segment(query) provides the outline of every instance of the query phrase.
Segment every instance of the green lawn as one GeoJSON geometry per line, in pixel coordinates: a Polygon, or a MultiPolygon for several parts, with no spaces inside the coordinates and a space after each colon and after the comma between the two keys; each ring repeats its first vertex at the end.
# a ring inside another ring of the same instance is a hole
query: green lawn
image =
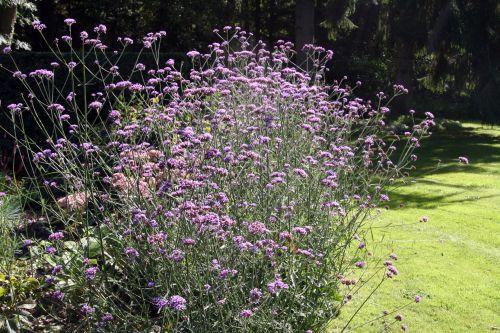
{"type": "MultiPolygon", "coordinates": [[[[417,181],[401,187],[391,193],[392,202],[390,208],[379,216],[374,226],[393,225],[388,228],[373,228],[374,240],[378,245],[375,253],[381,254],[397,253],[399,259],[396,263],[400,273],[394,280],[386,281],[360,312],[351,327],[359,326],[351,331],[357,332],[374,332],[383,331],[381,322],[358,326],[379,315],[383,309],[391,310],[408,302],[417,294],[423,295],[423,301],[399,311],[404,315],[404,321],[393,326],[390,331],[401,331],[401,324],[407,324],[410,332],[483,332],[500,331],[500,127],[483,127],[472,124],[465,124],[463,129],[434,135],[431,139],[425,141],[419,155],[418,170],[413,174],[417,181]],[[458,165],[457,156],[468,156],[470,165],[458,165]],[[429,223],[418,222],[421,216],[429,216],[429,223]]],[[[357,296],[341,313],[342,318],[348,318],[365,294],[357,296]]],[[[333,324],[332,332],[340,331],[333,324]]]]}

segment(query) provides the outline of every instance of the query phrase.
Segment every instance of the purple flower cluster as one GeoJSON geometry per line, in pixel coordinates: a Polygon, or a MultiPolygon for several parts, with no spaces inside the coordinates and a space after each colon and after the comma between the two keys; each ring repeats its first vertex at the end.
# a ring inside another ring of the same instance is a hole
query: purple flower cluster
{"type": "Polygon", "coordinates": [[[57,232],[50,234],[48,238],[49,238],[49,240],[53,241],[62,240],[64,237],[64,233],[62,231],[58,231],[60,232],[57,232]]]}
{"type": "Polygon", "coordinates": [[[469,164],[469,162],[468,158],[461,156],[457,158],[459,159],[458,160],[460,164],[469,164]]]}
{"type": "Polygon", "coordinates": [[[289,285],[283,282],[280,277],[278,274],[275,278],[275,280],[267,284],[268,291],[272,294],[275,294],[282,290],[286,290],[289,289],[289,285]]]}
{"type": "Polygon", "coordinates": [[[167,299],[163,297],[157,297],[153,298],[152,302],[157,308],[160,311],[167,307],[175,311],[182,312],[180,311],[185,311],[187,308],[187,301],[182,297],[178,295],[174,295],[167,299]]]}
{"type": "Polygon", "coordinates": [[[186,301],[183,297],[176,295],[171,297],[170,298],[168,303],[171,308],[176,311],[182,311],[186,310],[187,306],[187,302],[186,301]]]}
{"type": "Polygon", "coordinates": [[[252,310],[248,309],[247,309],[240,311],[240,316],[243,318],[248,318],[252,316],[253,314],[252,310]]]}
{"type": "Polygon", "coordinates": [[[66,25],[70,26],[76,23],[76,20],[71,18],[68,18],[64,20],[64,22],[66,25]]]}
{"type": "MultiPolygon", "coordinates": [[[[97,304],[81,306],[81,313],[87,317],[97,311],[102,323],[112,321],[105,311],[133,311],[154,305],[174,330],[183,330],[185,323],[212,328],[205,318],[216,318],[218,325],[229,331],[240,318],[255,318],[262,313],[272,314],[276,323],[306,331],[301,323],[327,321],[337,305],[327,298],[337,286],[336,279],[348,287],[357,283],[355,279],[345,277],[345,267],[365,267],[366,261],[356,262],[337,254],[355,239],[351,236],[363,223],[362,217],[390,198],[384,192],[386,182],[404,173],[421,138],[433,124],[433,116],[428,113],[422,123],[414,125],[402,138],[408,144],[399,146],[384,140],[398,136],[385,126],[384,118],[391,111],[382,101],[388,97],[380,92],[374,102],[356,98],[346,80],[326,82],[327,64],[333,53],[312,45],[304,47],[311,55],[312,73],[293,65],[294,44],[279,40],[271,52],[262,41],[253,42],[251,34],[239,28],[224,27],[224,40],[209,45],[208,52],[190,51],[191,67],[186,75],[172,59],[151,67],[137,62],[132,71],[135,75],[120,72],[120,63],[101,63],[97,57],[93,65],[99,73],[88,96],[72,91],[37,106],[61,120],[57,131],[62,137],[48,137],[44,147],[32,147],[34,164],[56,199],[53,219],[65,226],[68,218],[85,228],[70,231],[72,237],[89,239],[88,232],[99,234],[98,247],[102,252],[86,260],[73,280],[85,279],[98,294],[117,293],[97,304]],[[398,149],[410,160],[399,162],[391,156],[398,149]],[[286,299],[292,308],[277,309],[273,306],[286,299]],[[96,279],[100,267],[106,268],[106,278],[96,279]],[[83,110],[77,100],[91,101],[83,110]],[[98,116],[93,121],[86,120],[89,112],[98,116]],[[305,319],[288,315],[302,312],[305,319]],[[58,198],[62,189],[68,192],[58,198]]],[[[97,25],[93,33],[79,32],[85,47],[107,53],[101,37],[108,32],[105,25],[97,25]]],[[[145,48],[155,53],[165,32],[149,33],[142,41],[145,48]]],[[[39,69],[28,74],[37,81],[54,78],[54,71],[39,69]]],[[[63,71],[78,75],[74,68],[82,64],[60,60],[57,76],[63,71]]],[[[250,327],[254,331],[273,331],[274,325],[269,322],[260,327],[250,327]]],[[[399,274],[392,262],[386,262],[388,277],[399,274]]],[[[63,230],[49,235],[51,242],[64,239],[63,230]]],[[[394,95],[406,93],[406,88],[394,86],[394,95]]],[[[124,49],[133,40],[119,37],[124,49]]],[[[358,239],[357,251],[364,251],[366,245],[358,239]]],[[[12,110],[22,110],[24,105],[12,104],[12,110]]],[[[68,18],[64,23],[71,27],[76,21],[68,18]]],[[[57,249],[48,247],[46,252],[55,254],[57,249]]],[[[63,298],[69,303],[79,296],[63,298]]],[[[44,25],[39,23],[34,27],[41,31],[44,25]]],[[[64,274],[76,274],[66,268],[64,274]]]]}
{"type": "Polygon", "coordinates": [[[49,70],[43,69],[38,69],[34,71],[29,73],[29,77],[40,78],[50,79],[54,78],[54,72],[49,70]]]}
{"type": "Polygon", "coordinates": [[[129,258],[134,259],[140,256],[137,250],[132,247],[127,247],[124,251],[124,252],[129,258]]]}
{"type": "Polygon", "coordinates": [[[92,266],[94,267],[90,267],[86,269],[85,270],[85,276],[87,280],[87,281],[91,281],[95,279],[96,276],[99,271],[99,268],[96,266],[92,266]]]}

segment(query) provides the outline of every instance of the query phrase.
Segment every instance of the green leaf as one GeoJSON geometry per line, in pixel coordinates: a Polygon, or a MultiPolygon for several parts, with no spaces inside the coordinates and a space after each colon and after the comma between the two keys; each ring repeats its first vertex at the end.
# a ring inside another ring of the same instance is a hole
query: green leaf
{"type": "Polygon", "coordinates": [[[88,257],[90,258],[94,258],[100,255],[101,253],[101,245],[98,239],[97,239],[93,237],[82,238],[82,243],[85,249],[85,251],[88,251],[88,257]]]}

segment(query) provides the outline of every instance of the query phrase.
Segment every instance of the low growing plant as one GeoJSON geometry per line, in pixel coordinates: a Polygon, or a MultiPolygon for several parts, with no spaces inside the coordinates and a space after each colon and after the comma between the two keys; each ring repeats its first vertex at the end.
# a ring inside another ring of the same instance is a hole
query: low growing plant
{"type": "MultiPolygon", "coordinates": [[[[380,92],[372,102],[354,97],[354,88],[342,81],[329,84],[324,80],[332,52],[307,44],[311,68],[305,71],[294,64],[293,44],[280,41],[269,51],[263,42],[251,43],[251,34],[229,26],[215,33],[221,40],[208,46],[208,52],[189,51],[189,71],[171,59],[161,59],[160,44],[165,32],[147,34],[142,48],[156,56],[156,68],[145,68],[139,58],[132,71],[120,71],[120,54],[134,41],[122,37],[123,50],[109,51],[103,41],[107,28],[99,24],[92,35],[82,30],[79,35],[82,48],[73,48],[72,19],[65,20],[71,32],[50,45],[57,60],[49,68],[26,73],[16,68],[12,73],[28,90],[22,103],[9,105],[16,131],[12,134],[30,155],[29,171],[39,191],[38,213],[49,231],[48,236],[26,240],[31,259],[45,280],[46,299],[38,306],[71,330],[93,331],[298,332],[322,331],[358,287],[351,271],[365,268],[368,252],[358,232],[375,207],[389,199],[385,189],[410,168],[414,150],[433,123],[431,114],[400,136],[388,130],[384,122],[390,99],[407,91],[396,85],[392,96],[380,92]],[[27,116],[37,123],[46,141],[35,141],[23,129],[27,116]],[[68,48],[72,52],[71,61],[59,55],[68,48]]],[[[388,278],[398,273],[392,262],[382,266],[388,278]]],[[[45,26],[37,21],[34,26],[41,32],[45,26]]]]}

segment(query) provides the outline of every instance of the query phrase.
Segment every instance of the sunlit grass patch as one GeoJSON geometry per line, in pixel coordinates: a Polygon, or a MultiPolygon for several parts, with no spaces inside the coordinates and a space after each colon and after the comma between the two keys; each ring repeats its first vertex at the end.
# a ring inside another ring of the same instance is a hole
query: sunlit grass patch
{"type": "MultiPolygon", "coordinates": [[[[377,252],[397,253],[400,275],[382,286],[361,311],[351,327],[355,327],[381,314],[382,309],[392,310],[405,303],[416,293],[423,297],[422,303],[400,310],[405,318],[402,322],[413,332],[483,332],[500,329],[500,269],[498,265],[500,255],[500,127],[483,127],[476,124],[465,124],[463,129],[452,133],[438,133],[429,140],[424,142],[416,175],[417,179],[391,193],[392,200],[390,209],[382,213],[374,225],[373,234],[379,246],[377,252]],[[472,164],[460,165],[457,161],[458,156],[467,156],[472,164]],[[430,220],[426,223],[417,221],[419,216],[427,216],[430,220]],[[376,228],[387,224],[395,226],[391,228],[376,228]]],[[[375,332],[384,330],[382,322],[378,321],[352,330],[358,332],[375,332]]],[[[340,314],[347,317],[356,307],[357,303],[356,299],[340,314]]],[[[401,331],[400,323],[392,327],[391,331],[401,331]]]]}

